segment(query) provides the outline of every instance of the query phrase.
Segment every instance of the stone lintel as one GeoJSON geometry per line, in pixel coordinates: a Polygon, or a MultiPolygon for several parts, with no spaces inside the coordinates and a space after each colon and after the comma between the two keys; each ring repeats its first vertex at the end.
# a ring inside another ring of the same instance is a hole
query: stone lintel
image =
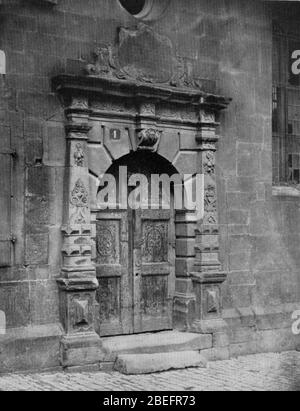
{"type": "Polygon", "coordinates": [[[204,93],[199,89],[174,87],[143,83],[132,80],[122,80],[97,76],[91,76],[61,75],[54,78],[52,83],[54,91],[64,95],[68,96],[80,93],[86,96],[107,95],[135,99],[139,101],[146,99],[148,101],[161,101],[194,106],[216,112],[227,108],[230,100],[220,96],[204,93]]]}

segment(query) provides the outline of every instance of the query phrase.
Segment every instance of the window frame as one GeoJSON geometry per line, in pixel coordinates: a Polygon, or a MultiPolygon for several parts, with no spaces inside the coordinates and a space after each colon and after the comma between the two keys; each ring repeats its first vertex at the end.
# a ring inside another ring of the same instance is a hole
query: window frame
{"type": "Polygon", "coordinates": [[[286,32],[274,21],[272,38],[273,48],[278,45],[279,55],[279,68],[278,70],[279,78],[275,80],[274,61],[274,49],[272,60],[273,67],[272,76],[272,156],[272,172],[273,194],[278,196],[283,195],[300,196],[300,184],[296,184],[288,180],[289,172],[288,144],[287,140],[289,136],[294,135],[289,133],[289,91],[296,91],[300,94],[300,74],[299,77],[299,85],[291,85],[289,82],[290,70],[289,72],[290,52],[290,43],[294,41],[300,43],[300,36],[286,32]],[[278,170],[278,175],[275,176],[274,157],[277,154],[274,152],[275,146],[275,138],[277,138],[279,143],[278,161],[279,165],[278,170]],[[274,104],[277,100],[279,110],[278,117],[278,129],[274,132],[274,104]],[[274,91],[275,87],[278,98],[274,101],[274,91]]]}

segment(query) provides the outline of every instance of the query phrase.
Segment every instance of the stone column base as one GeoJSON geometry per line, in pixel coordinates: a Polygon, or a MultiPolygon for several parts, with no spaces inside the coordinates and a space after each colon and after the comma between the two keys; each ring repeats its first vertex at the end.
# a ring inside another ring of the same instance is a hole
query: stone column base
{"type": "Polygon", "coordinates": [[[195,317],[195,309],[196,299],[194,295],[176,294],[174,300],[173,314],[174,326],[175,330],[186,331],[190,331],[195,317]]]}

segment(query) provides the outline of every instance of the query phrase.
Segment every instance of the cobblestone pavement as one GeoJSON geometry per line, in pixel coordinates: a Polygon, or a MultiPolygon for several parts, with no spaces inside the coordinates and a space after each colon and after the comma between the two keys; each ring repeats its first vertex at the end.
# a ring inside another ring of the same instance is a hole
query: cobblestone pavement
{"type": "Polygon", "coordinates": [[[125,376],[118,373],[79,373],[69,374],[61,372],[27,375],[11,374],[0,377],[0,390],[5,391],[119,391],[196,391],[300,391],[300,353],[294,352],[279,354],[270,354],[254,355],[226,361],[210,363],[208,369],[194,369],[166,372],[158,374],[138,376],[125,376]]]}

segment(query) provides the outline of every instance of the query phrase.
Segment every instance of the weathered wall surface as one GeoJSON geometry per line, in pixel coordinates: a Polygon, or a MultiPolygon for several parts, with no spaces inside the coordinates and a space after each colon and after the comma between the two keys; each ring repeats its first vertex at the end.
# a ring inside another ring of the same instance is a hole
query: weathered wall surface
{"type": "MultiPolygon", "coordinates": [[[[225,270],[229,271],[228,280],[224,286],[224,314],[231,326],[232,354],[273,349],[291,349],[297,344],[291,333],[290,313],[300,300],[300,255],[298,249],[300,226],[299,199],[272,197],[271,133],[272,35],[271,17],[267,7],[261,1],[235,0],[172,0],[169,8],[161,19],[150,23],[156,32],[169,37],[178,56],[184,58],[205,90],[220,93],[233,98],[230,108],[222,117],[221,140],[218,154],[219,202],[221,225],[221,259],[225,270]]],[[[7,75],[0,81],[0,121],[1,133],[8,130],[18,155],[14,168],[15,210],[12,229],[17,235],[14,267],[0,270],[0,309],[6,313],[8,328],[30,327],[33,336],[59,335],[58,291],[56,283],[61,263],[61,234],[65,145],[62,108],[58,99],[51,91],[51,79],[55,74],[78,72],[90,59],[91,53],[98,44],[114,44],[119,26],[132,27],[138,23],[114,0],[61,0],[55,8],[28,2],[0,7],[0,47],[7,54],[7,75]],[[50,331],[43,327],[52,324],[50,331]]],[[[19,356],[26,350],[21,343],[14,353],[4,351],[4,355],[19,356]]],[[[56,364],[57,347],[53,341],[53,356],[45,366],[56,364]]],[[[6,368],[15,366],[12,361],[6,368]]]]}

